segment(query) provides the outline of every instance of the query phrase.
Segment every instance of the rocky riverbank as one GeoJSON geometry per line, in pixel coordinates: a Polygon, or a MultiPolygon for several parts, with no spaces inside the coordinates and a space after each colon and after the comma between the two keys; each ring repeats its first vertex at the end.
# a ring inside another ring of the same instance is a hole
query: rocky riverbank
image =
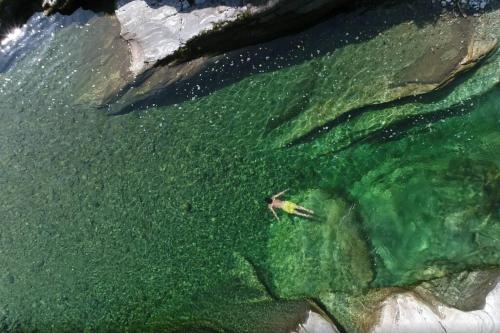
{"type": "Polygon", "coordinates": [[[299,0],[289,1],[244,1],[234,0],[230,1],[210,0],[183,1],[175,0],[146,1],[142,0],[124,0],[104,2],[92,0],[27,0],[21,1],[1,0],[0,5],[0,35],[4,34],[14,26],[22,25],[34,12],[43,10],[47,16],[56,13],[71,14],[78,8],[88,9],[100,12],[113,13],[116,7],[116,14],[122,25],[122,36],[131,43],[132,51],[132,70],[139,72],[161,60],[188,60],[207,53],[226,51],[252,43],[260,42],[310,26],[347,3],[345,0],[328,1],[324,0],[316,0],[309,2],[299,0]]]}

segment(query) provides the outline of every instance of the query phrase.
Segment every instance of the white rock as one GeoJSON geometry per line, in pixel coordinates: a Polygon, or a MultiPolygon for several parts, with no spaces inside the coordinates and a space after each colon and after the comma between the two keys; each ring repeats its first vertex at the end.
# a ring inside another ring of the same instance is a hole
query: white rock
{"type": "MultiPolygon", "coordinates": [[[[158,61],[172,55],[182,47],[187,41],[205,31],[213,28],[214,24],[234,21],[247,8],[238,6],[234,1],[211,1],[206,7],[188,9],[188,2],[182,2],[182,7],[178,0],[161,0],[154,6],[150,7],[146,1],[142,0],[122,1],[118,1],[118,7],[116,15],[121,25],[121,36],[128,41],[131,49],[132,58],[131,63],[131,71],[136,74],[153,65],[158,61]]],[[[196,4],[203,4],[208,1],[197,0],[196,4]]]]}
{"type": "Polygon", "coordinates": [[[483,310],[464,312],[441,304],[434,306],[423,302],[412,292],[393,295],[383,302],[382,307],[380,320],[371,332],[374,333],[418,333],[422,332],[431,333],[500,333],[500,282],[487,296],[485,306],[483,310]]]}
{"type": "Polygon", "coordinates": [[[310,310],[309,311],[306,319],[303,324],[299,324],[298,328],[290,333],[339,333],[338,329],[336,328],[334,324],[329,321],[319,314],[310,310]]]}
{"type": "MultiPolygon", "coordinates": [[[[294,23],[300,26],[303,15],[312,12],[319,16],[323,15],[319,9],[324,8],[326,12],[347,2],[346,0],[303,0],[299,1],[279,0],[267,0],[254,4],[239,0],[194,0],[194,6],[189,6],[188,1],[170,0],[158,0],[153,3],[149,0],[118,0],[116,14],[121,26],[121,36],[129,42],[132,56],[131,65],[131,72],[139,74],[159,61],[172,56],[190,41],[197,37],[205,38],[204,34],[217,31],[218,25],[227,24],[244,18],[253,17],[257,19],[253,26],[260,24],[257,22],[272,21],[277,26],[281,25],[280,17],[285,18],[287,28],[282,30],[291,29],[294,23]],[[296,16],[296,20],[289,19],[296,16]]],[[[228,36],[235,33],[231,31],[227,31],[228,36]]],[[[241,29],[237,32],[242,35],[241,29]]]]}

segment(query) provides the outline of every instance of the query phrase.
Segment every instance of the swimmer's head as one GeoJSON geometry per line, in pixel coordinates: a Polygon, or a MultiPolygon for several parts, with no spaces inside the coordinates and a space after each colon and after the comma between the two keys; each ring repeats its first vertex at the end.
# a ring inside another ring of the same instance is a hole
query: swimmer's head
{"type": "Polygon", "coordinates": [[[270,197],[266,197],[265,200],[266,203],[271,204],[273,201],[274,200],[270,197]]]}

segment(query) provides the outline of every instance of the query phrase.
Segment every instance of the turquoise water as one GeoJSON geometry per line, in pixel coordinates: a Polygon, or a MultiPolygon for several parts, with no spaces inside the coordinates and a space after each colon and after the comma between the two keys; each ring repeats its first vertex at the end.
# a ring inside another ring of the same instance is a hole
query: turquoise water
{"type": "MultiPolygon", "coordinates": [[[[443,107],[421,117],[406,117],[366,136],[337,148],[335,127],[309,142],[282,147],[283,134],[275,129],[292,113],[325,102],[321,97],[328,95],[328,76],[320,86],[303,81],[324,71],[316,63],[333,64],[336,58],[320,55],[285,68],[245,77],[206,96],[168,106],[150,106],[148,110],[113,116],[82,101],[93,92],[91,79],[105,73],[116,58],[104,58],[77,68],[84,60],[85,50],[95,47],[96,40],[86,34],[81,52],[71,46],[83,43],[76,26],[71,26],[20,61],[2,76],[0,115],[0,268],[0,326],[5,331],[110,331],[135,330],[259,332],[281,332],[300,315],[307,299],[316,299],[344,326],[351,328],[350,303],[329,305],[327,295],[336,294],[358,297],[372,288],[409,285],[458,271],[498,266],[500,242],[499,214],[500,190],[500,117],[498,113],[499,85],[451,107],[443,107]],[[287,198],[317,211],[318,219],[311,221],[283,215],[278,223],[266,208],[264,197],[290,187],[287,198]],[[315,98],[301,103],[301,97],[309,94],[315,98]],[[46,66],[42,68],[36,58],[42,58],[46,66]]],[[[371,122],[362,118],[356,127],[371,122]]],[[[449,89],[461,91],[457,84],[449,89]]]]}

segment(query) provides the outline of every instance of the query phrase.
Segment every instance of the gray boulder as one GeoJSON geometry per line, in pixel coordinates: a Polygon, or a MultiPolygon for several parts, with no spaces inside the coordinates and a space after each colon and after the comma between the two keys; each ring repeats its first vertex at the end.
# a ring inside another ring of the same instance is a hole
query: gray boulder
{"type": "Polygon", "coordinates": [[[409,333],[432,332],[462,333],[471,332],[500,332],[500,318],[499,314],[500,306],[500,284],[496,284],[487,295],[483,309],[472,311],[461,311],[443,304],[438,301],[431,302],[423,300],[416,294],[411,292],[396,293],[386,299],[381,305],[380,316],[377,323],[369,332],[372,333],[390,333],[405,332],[409,333]]]}

